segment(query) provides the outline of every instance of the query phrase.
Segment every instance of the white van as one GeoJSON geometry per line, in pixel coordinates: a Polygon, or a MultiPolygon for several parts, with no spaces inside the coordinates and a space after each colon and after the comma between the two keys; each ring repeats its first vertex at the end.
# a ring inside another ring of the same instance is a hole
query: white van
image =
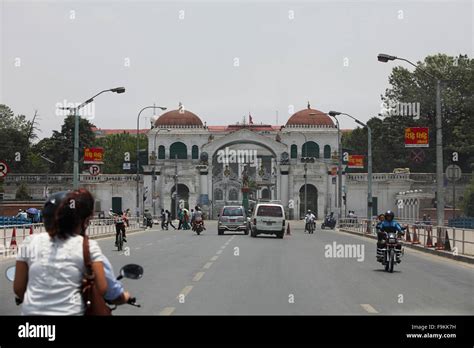
{"type": "Polygon", "coordinates": [[[279,238],[283,238],[285,230],[285,214],[283,206],[280,204],[265,203],[257,204],[253,212],[251,222],[251,236],[255,237],[259,234],[274,234],[279,238]]]}

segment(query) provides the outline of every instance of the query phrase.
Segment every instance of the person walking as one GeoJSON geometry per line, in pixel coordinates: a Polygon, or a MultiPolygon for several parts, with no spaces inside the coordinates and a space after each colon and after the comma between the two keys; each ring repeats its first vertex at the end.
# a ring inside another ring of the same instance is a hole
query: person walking
{"type": "Polygon", "coordinates": [[[163,210],[162,208],[160,217],[161,219],[161,229],[164,230],[168,230],[167,223],[166,225],[167,220],[166,222],[166,216],[164,208],[163,210]]]}
{"type": "Polygon", "coordinates": [[[171,228],[172,226],[175,231],[176,229],[177,228],[173,225],[170,211],[168,210],[165,211],[166,215],[166,219],[167,223],[166,224],[168,230],[168,225],[171,225],[171,228]]]}

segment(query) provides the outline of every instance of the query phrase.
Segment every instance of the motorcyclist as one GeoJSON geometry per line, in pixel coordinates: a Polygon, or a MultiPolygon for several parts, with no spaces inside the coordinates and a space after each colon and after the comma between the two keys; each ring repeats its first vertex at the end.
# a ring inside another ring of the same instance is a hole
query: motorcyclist
{"type": "MultiPolygon", "coordinates": [[[[393,211],[389,210],[384,214],[384,220],[380,223],[379,227],[381,232],[385,232],[389,232],[394,230],[400,235],[404,235],[404,230],[400,225],[399,223],[394,220],[394,215],[393,211]]],[[[396,249],[400,251],[401,249],[401,243],[397,243],[396,249]]],[[[399,251],[398,253],[397,251],[397,263],[400,263],[399,251]]],[[[382,245],[386,243],[385,242],[384,238],[382,245]]],[[[386,235],[383,233],[383,237],[384,236],[386,235]]]]}
{"type": "Polygon", "coordinates": [[[305,216],[305,230],[309,230],[308,229],[307,227],[308,223],[314,224],[316,218],[314,214],[310,211],[312,210],[308,210],[306,215],[305,216]]]}
{"type": "Polygon", "coordinates": [[[124,216],[123,212],[119,212],[118,214],[114,214],[113,216],[114,218],[114,222],[116,230],[116,237],[115,244],[117,247],[118,241],[118,236],[121,230],[122,232],[123,238],[123,242],[127,242],[126,237],[125,219],[124,216]]]}
{"type": "Polygon", "coordinates": [[[151,226],[153,222],[153,217],[149,210],[147,208],[144,213],[144,216],[146,220],[145,223],[145,227],[151,226]]]}
{"type": "Polygon", "coordinates": [[[204,230],[206,229],[204,225],[204,221],[202,212],[199,206],[195,206],[194,212],[192,220],[192,230],[195,231],[196,227],[196,226],[198,223],[202,223],[202,226],[204,230]]]}
{"type": "MultiPolygon", "coordinates": [[[[107,283],[107,290],[104,296],[105,299],[110,302],[116,304],[126,304],[130,297],[129,292],[125,291],[121,282],[117,280],[114,274],[113,268],[106,256],[102,254],[103,260],[103,264],[105,276],[107,283]]],[[[44,206],[43,213],[42,212],[44,226],[46,231],[49,232],[54,228],[54,224],[55,214],[57,209],[68,193],[67,191],[62,191],[53,194],[48,198],[44,206]]],[[[85,235],[85,231],[83,229],[81,234],[85,235]]]]}

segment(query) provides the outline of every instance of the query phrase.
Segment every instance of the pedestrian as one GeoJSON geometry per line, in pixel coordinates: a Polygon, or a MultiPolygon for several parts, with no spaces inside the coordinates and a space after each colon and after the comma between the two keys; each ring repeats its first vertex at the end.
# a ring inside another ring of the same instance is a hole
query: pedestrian
{"type": "Polygon", "coordinates": [[[165,211],[163,208],[161,211],[161,229],[164,230],[166,229],[167,231],[168,228],[166,224],[166,216],[165,211]]]}
{"type": "Polygon", "coordinates": [[[166,225],[168,230],[168,225],[171,225],[175,231],[176,229],[177,228],[173,225],[170,211],[168,210],[165,211],[166,215],[166,219],[167,223],[166,225]]]}
{"type": "Polygon", "coordinates": [[[184,214],[182,209],[179,209],[178,216],[179,223],[178,224],[178,230],[182,229],[183,220],[184,214]]]}
{"type": "MultiPolygon", "coordinates": [[[[37,233],[27,237],[21,246],[17,256],[15,276],[13,288],[16,296],[23,302],[22,309],[22,315],[83,315],[85,311],[85,304],[82,297],[81,290],[83,277],[86,271],[83,255],[83,234],[86,229],[94,213],[94,199],[88,190],[80,189],[65,194],[64,200],[60,203],[48,232],[37,233]]],[[[102,296],[107,292],[107,282],[105,276],[101,249],[95,240],[89,240],[90,257],[95,278],[95,285],[102,296]]],[[[46,203],[52,203],[53,198],[46,203]]]]}
{"type": "Polygon", "coordinates": [[[183,213],[183,222],[182,227],[185,231],[186,230],[190,229],[189,220],[190,220],[189,215],[187,210],[184,210],[183,213]]]}

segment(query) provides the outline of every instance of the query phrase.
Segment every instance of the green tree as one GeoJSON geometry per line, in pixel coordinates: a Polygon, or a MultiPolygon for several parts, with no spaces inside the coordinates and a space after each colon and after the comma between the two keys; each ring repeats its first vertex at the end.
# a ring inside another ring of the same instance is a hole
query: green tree
{"type": "MultiPolygon", "coordinates": [[[[117,134],[108,135],[102,138],[97,138],[94,143],[94,147],[100,147],[104,148],[104,164],[102,167],[102,173],[130,173],[130,170],[123,170],[123,164],[125,161],[126,154],[128,153],[130,157],[130,163],[135,164],[136,162],[136,135],[125,133],[117,134]]],[[[145,149],[148,147],[148,138],[143,134],[139,134],[139,149],[145,149]]]]}
{"type": "Polygon", "coordinates": [[[464,193],[464,197],[462,207],[465,215],[469,217],[474,217],[474,175],[471,180],[470,184],[464,193]]]}

